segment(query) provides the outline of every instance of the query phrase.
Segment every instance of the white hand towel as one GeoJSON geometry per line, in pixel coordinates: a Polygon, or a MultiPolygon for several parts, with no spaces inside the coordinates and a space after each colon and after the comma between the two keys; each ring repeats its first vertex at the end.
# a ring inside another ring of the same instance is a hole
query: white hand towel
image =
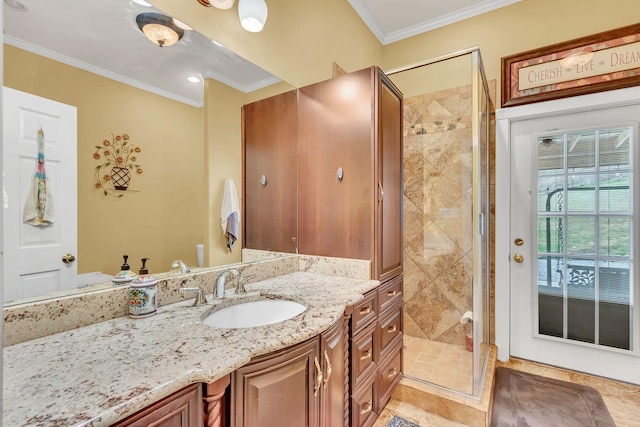
{"type": "Polygon", "coordinates": [[[239,205],[236,188],[232,179],[225,179],[224,192],[221,209],[221,224],[223,232],[227,240],[227,246],[231,252],[233,244],[237,239],[238,235],[239,222],[239,205]]]}

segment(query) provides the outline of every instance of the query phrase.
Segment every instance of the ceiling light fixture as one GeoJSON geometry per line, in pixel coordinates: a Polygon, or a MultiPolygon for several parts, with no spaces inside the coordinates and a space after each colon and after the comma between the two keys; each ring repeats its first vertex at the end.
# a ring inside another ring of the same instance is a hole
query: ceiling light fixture
{"type": "Polygon", "coordinates": [[[233,5],[235,0],[198,0],[198,2],[204,6],[208,7],[211,6],[221,9],[230,9],[233,5]]]}
{"type": "Polygon", "coordinates": [[[201,81],[201,79],[199,77],[195,76],[189,76],[188,78],[187,76],[187,81],[191,82],[189,83],[194,83],[194,84],[202,82],[201,81]]]}
{"type": "Polygon", "coordinates": [[[142,6],[147,7],[151,7],[151,4],[148,2],[144,0],[131,0],[135,3],[142,6]]]}
{"type": "Polygon", "coordinates": [[[166,46],[171,46],[181,39],[184,34],[184,30],[175,25],[173,18],[157,13],[142,13],[136,16],[137,25],[149,40],[161,47],[166,46]]]}
{"type": "Polygon", "coordinates": [[[268,9],[265,0],[239,0],[238,7],[238,11],[241,24],[244,29],[250,32],[259,32],[264,28],[268,13],[268,9]]]}

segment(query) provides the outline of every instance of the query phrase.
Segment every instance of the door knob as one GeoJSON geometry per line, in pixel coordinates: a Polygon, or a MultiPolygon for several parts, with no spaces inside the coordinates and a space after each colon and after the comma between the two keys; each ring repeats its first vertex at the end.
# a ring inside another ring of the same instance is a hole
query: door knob
{"type": "Polygon", "coordinates": [[[76,259],[74,255],[70,254],[67,253],[62,256],[62,262],[66,264],[68,264],[74,262],[75,260],[76,259]]]}
{"type": "Polygon", "coordinates": [[[516,253],[513,258],[518,263],[522,263],[524,260],[524,258],[522,254],[516,253]]]}

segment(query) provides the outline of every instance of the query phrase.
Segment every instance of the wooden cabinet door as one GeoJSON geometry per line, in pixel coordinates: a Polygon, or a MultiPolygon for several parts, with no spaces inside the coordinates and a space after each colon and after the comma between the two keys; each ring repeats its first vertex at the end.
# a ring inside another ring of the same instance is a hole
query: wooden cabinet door
{"type": "Polygon", "coordinates": [[[254,249],[296,253],[297,245],[297,94],[294,90],[243,106],[243,138],[244,180],[243,185],[244,217],[242,223],[243,231],[243,247],[254,249]]]}
{"type": "Polygon", "coordinates": [[[320,427],[348,427],[348,361],[347,324],[346,319],[342,318],[338,321],[327,331],[321,335],[321,351],[323,371],[323,382],[320,405],[320,427]]]}
{"type": "Polygon", "coordinates": [[[361,259],[371,259],[374,209],[372,126],[373,120],[373,90],[372,69],[366,69],[344,75],[299,89],[299,173],[298,177],[299,205],[299,252],[304,254],[361,259]],[[342,170],[342,180],[338,179],[338,170],[342,170]]]}
{"type": "Polygon", "coordinates": [[[322,386],[321,373],[320,360],[318,356],[319,341],[317,337],[306,342],[271,355],[259,357],[250,364],[240,368],[233,374],[232,387],[232,426],[237,427],[318,427],[318,418],[319,394],[322,386]]]}
{"type": "Polygon", "coordinates": [[[202,427],[203,423],[203,418],[202,385],[198,383],[187,387],[123,420],[113,425],[113,427],[202,427]]]}
{"type": "Polygon", "coordinates": [[[403,160],[402,137],[402,98],[399,92],[381,72],[379,78],[377,108],[378,112],[377,123],[378,134],[377,143],[377,190],[376,233],[375,237],[376,247],[376,254],[373,264],[376,280],[385,281],[402,272],[402,214],[403,180],[402,164],[403,160]]]}

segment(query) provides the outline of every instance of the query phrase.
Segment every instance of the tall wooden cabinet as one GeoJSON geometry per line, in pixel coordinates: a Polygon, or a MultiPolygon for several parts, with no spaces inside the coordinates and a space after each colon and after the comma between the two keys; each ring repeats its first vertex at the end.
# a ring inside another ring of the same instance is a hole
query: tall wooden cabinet
{"type": "Polygon", "coordinates": [[[242,110],[243,118],[243,152],[244,174],[243,188],[244,200],[242,225],[243,247],[248,248],[294,253],[297,251],[297,91],[294,90],[243,106],[242,110]]]}
{"type": "MultiPolygon", "coordinates": [[[[347,357],[341,372],[347,373],[348,393],[341,407],[348,408],[343,424],[355,427],[371,426],[402,376],[402,148],[403,101],[401,93],[377,67],[371,67],[311,85],[243,107],[245,195],[244,248],[274,250],[311,255],[371,260],[371,277],[382,282],[379,289],[371,293],[355,307],[351,315],[347,357]],[[267,170],[266,182],[260,180],[267,170]]],[[[339,421],[339,384],[334,387],[327,384],[319,404],[321,427],[337,426],[339,421]]],[[[314,368],[301,359],[296,373],[300,380],[314,368]]],[[[306,399],[300,384],[293,398],[306,399]]],[[[238,427],[255,426],[242,414],[244,420],[238,427]]],[[[269,401],[276,393],[266,393],[263,400],[269,401]]],[[[276,373],[284,380],[291,371],[276,373]]],[[[331,340],[327,338],[323,348],[331,348],[331,340]]],[[[316,416],[306,425],[315,426],[316,416]]],[[[322,350],[318,360],[325,360],[322,350]]],[[[340,368],[332,362],[334,372],[340,368]]],[[[331,354],[340,352],[338,345],[331,354]]],[[[262,379],[260,385],[271,384],[262,379]]],[[[256,386],[254,394],[261,394],[256,386]]]]}
{"type": "Polygon", "coordinates": [[[401,227],[402,178],[402,95],[377,67],[372,67],[298,89],[298,148],[298,230],[299,252],[303,254],[372,260],[372,277],[383,281],[400,273],[402,261],[401,227]]]}
{"type": "Polygon", "coordinates": [[[370,67],[247,105],[243,108],[244,162],[244,248],[272,250],[313,255],[372,260],[372,278],[384,281],[401,273],[402,257],[402,97],[399,91],[377,67],[370,67]]]}

